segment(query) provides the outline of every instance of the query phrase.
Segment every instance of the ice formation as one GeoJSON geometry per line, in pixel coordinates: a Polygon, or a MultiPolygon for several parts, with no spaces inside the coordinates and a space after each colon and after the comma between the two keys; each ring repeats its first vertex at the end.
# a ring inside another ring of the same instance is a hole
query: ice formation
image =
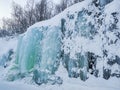
{"type": "Polygon", "coordinates": [[[33,73],[33,77],[34,81],[38,84],[47,83],[51,81],[52,81],[52,84],[62,82],[61,78],[59,76],[55,76],[55,73],[59,67],[60,61],[64,67],[67,71],[69,77],[76,78],[80,77],[83,81],[87,80],[89,78],[88,73],[89,73],[97,77],[102,77],[106,79],[108,79],[113,76],[120,77],[120,50],[116,50],[120,47],[120,26],[119,28],[120,22],[119,23],[120,17],[120,11],[119,9],[120,5],[119,0],[100,0],[100,4],[94,0],[86,0],[73,6],[67,9],[59,15],[49,20],[38,23],[37,23],[29,28],[28,28],[27,32],[19,37],[18,48],[17,50],[15,63],[17,66],[19,71],[19,75],[21,75],[28,76],[25,74],[32,73],[33,73]],[[109,4],[114,7],[115,4],[116,8],[110,8],[109,4]],[[111,11],[109,10],[114,9],[111,11]],[[105,7],[100,7],[103,6],[105,7]],[[53,77],[52,79],[50,78],[53,77]]]}

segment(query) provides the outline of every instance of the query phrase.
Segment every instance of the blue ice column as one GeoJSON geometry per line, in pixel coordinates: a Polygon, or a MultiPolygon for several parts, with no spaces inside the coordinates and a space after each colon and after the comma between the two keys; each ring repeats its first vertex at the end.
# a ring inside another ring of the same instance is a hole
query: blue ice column
{"type": "Polygon", "coordinates": [[[16,64],[18,64],[19,68],[21,73],[25,73],[30,71],[30,70],[34,68],[35,63],[39,60],[39,55],[41,50],[41,46],[40,43],[42,39],[42,32],[39,30],[42,28],[33,28],[32,30],[28,30],[26,33],[19,37],[18,45],[17,47],[16,60],[16,64]]]}

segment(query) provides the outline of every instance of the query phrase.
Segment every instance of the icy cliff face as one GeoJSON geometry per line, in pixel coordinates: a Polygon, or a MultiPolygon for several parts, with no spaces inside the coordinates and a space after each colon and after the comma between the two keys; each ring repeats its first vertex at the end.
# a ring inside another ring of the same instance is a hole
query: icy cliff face
{"type": "MultiPolygon", "coordinates": [[[[29,28],[26,33],[19,37],[18,47],[17,51],[15,64],[17,65],[19,73],[16,75],[20,75],[20,77],[27,76],[27,75],[32,73],[33,79],[37,84],[47,83],[52,81],[52,85],[56,83],[61,84],[62,82],[61,78],[55,75],[60,63],[60,61],[66,70],[67,70],[69,78],[70,77],[76,78],[80,77],[80,79],[84,81],[89,78],[88,73],[89,73],[97,77],[102,77],[106,79],[108,79],[113,76],[120,77],[120,49],[119,51],[120,45],[120,20],[120,9],[119,11],[120,5],[119,0],[104,0],[105,2],[102,0],[99,3],[94,0],[86,0],[82,2],[72,6],[52,19],[38,23],[37,23],[29,28]]],[[[11,79],[11,74],[10,77],[11,79]]]]}

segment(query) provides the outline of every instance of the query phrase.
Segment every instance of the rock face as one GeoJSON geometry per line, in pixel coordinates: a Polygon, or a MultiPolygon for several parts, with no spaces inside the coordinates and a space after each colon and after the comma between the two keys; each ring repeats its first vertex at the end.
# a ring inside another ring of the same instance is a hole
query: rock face
{"type": "Polygon", "coordinates": [[[30,27],[25,34],[21,35],[19,39],[17,52],[16,57],[16,64],[19,68],[19,74],[24,74],[33,73],[33,79],[36,83],[40,85],[43,83],[48,83],[51,81],[51,84],[56,84],[54,83],[62,84],[62,80],[59,76],[55,76],[55,73],[58,69],[60,62],[61,62],[63,66],[64,66],[68,73],[68,76],[72,78],[79,78],[84,81],[88,79],[89,78],[88,73],[89,73],[97,77],[102,77],[106,79],[108,79],[112,76],[116,76],[120,75],[120,50],[117,49],[120,48],[120,36],[119,38],[120,29],[119,24],[120,26],[120,12],[119,8],[119,4],[115,3],[120,1],[115,0],[111,2],[113,0],[100,0],[100,5],[106,5],[106,6],[101,8],[96,6],[94,0],[86,0],[82,2],[72,6],[59,15],[55,17],[52,19],[42,22],[36,24],[30,27]],[[116,9],[110,12],[110,6],[105,4],[109,3],[109,1],[111,6],[117,4],[116,9]],[[51,77],[55,77],[53,78],[51,79],[51,77]],[[115,69],[112,68],[115,67],[115,69]],[[57,23],[52,23],[55,22],[57,23]]]}

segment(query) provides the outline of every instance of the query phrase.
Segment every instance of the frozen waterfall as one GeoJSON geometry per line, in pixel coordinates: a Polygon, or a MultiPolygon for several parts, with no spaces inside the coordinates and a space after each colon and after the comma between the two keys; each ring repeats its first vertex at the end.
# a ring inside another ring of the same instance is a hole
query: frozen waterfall
{"type": "MultiPolygon", "coordinates": [[[[21,75],[20,78],[22,77],[26,77],[32,74],[32,78],[35,82],[36,83],[40,85],[43,83],[60,84],[62,83],[62,79],[58,76],[55,75],[55,73],[58,69],[59,68],[59,64],[62,63],[62,64],[67,71],[70,78],[79,78],[84,81],[88,79],[89,78],[88,73],[89,73],[97,77],[102,77],[106,79],[108,79],[112,76],[116,76],[120,75],[119,64],[119,62],[120,56],[118,55],[119,51],[116,53],[117,49],[115,48],[120,48],[119,44],[120,44],[118,36],[114,34],[119,34],[119,33],[114,26],[118,26],[118,22],[114,23],[113,24],[114,18],[116,22],[117,16],[118,14],[114,12],[114,14],[112,11],[109,13],[105,11],[94,5],[93,0],[86,0],[75,6],[71,7],[67,9],[62,13],[49,20],[37,23],[29,28],[28,28],[27,32],[20,36],[19,39],[16,54],[16,58],[15,63],[17,67],[17,72],[16,76],[21,75]],[[114,67],[115,66],[118,68],[113,69],[109,67],[114,67]],[[110,31],[111,27],[114,32],[110,31]],[[109,16],[111,18],[105,19],[109,16]],[[115,50],[113,51],[112,49],[111,51],[111,47],[115,50]]],[[[102,6],[107,4],[111,2],[113,0],[100,0],[99,4],[102,6]]]]}

